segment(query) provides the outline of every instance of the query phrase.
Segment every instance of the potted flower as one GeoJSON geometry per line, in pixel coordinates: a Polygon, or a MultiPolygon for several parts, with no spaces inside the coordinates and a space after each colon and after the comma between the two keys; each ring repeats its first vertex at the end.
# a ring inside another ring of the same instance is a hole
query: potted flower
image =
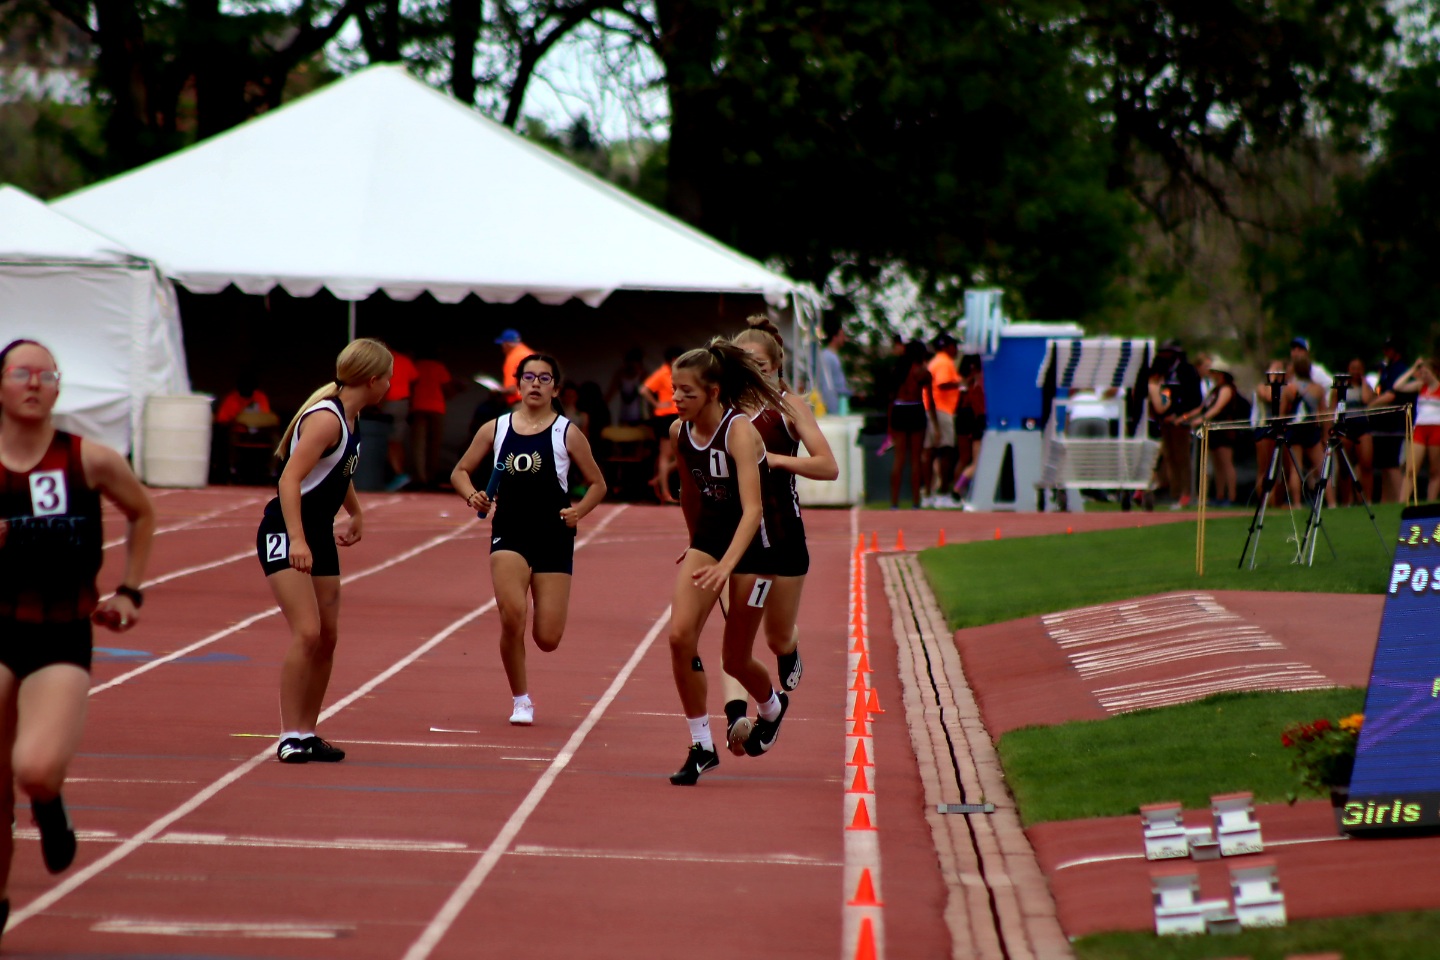
{"type": "MultiPolygon", "coordinates": [[[[1334,802],[1337,794],[1347,793],[1354,762],[1358,738],[1363,722],[1363,715],[1358,713],[1332,721],[1324,717],[1308,723],[1296,723],[1286,727],[1281,736],[1282,745],[1291,750],[1292,767],[1298,776],[1300,788],[1315,793],[1330,793],[1334,802]]],[[[1293,791],[1288,797],[1292,803],[1298,798],[1293,791]]]]}

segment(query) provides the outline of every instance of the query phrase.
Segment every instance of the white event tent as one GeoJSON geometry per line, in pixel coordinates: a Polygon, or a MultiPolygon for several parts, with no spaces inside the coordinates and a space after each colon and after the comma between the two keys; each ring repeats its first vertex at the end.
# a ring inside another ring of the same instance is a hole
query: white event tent
{"type": "Polygon", "coordinates": [[[54,351],[63,376],[56,414],[61,427],[104,442],[141,462],[143,436],[141,421],[146,397],[158,394],[185,394],[190,391],[175,292],[150,261],[133,254],[121,244],[78,223],[16,187],[0,185],[0,346],[19,338],[38,340],[54,351]]]}
{"type": "Polygon", "coordinates": [[[457,303],[472,293],[491,303],[513,303],[528,294],[549,305],[575,298],[595,307],[617,290],[760,294],[779,306],[799,290],[795,283],[619,190],[413,78],[397,65],[375,65],[186,150],[57,200],[55,208],[155,258],[167,274],[195,293],[215,293],[232,284],[248,294],[264,294],[278,285],[294,296],[310,296],[325,288],[342,300],[357,301],[381,289],[394,300],[411,300],[426,290],[443,303],[457,303]]]}

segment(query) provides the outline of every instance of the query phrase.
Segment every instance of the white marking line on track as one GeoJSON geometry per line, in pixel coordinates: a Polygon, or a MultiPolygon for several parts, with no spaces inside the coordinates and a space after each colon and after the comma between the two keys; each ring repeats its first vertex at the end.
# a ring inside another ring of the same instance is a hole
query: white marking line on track
{"type": "MultiPolygon", "coordinates": [[[[405,747],[420,747],[512,750],[520,748],[521,744],[463,743],[423,741],[366,740],[347,737],[343,740],[347,744],[405,747]]],[[[273,741],[278,740],[278,734],[236,733],[229,735],[236,738],[266,739],[273,741]]],[[[500,759],[538,759],[536,758],[517,758],[504,757],[500,759]]],[[[552,759],[548,756],[540,759],[552,759]]]]}
{"type": "Polygon", "coordinates": [[[787,854],[733,855],[720,855],[709,853],[664,851],[628,851],[518,844],[508,852],[507,856],[546,857],[576,859],[596,859],[728,864],[804,866],[832,868],[842,866],[842,862],[787,854]]]}
{"type": "MultiPolygon", "coordinates": [[[[155,531],[155,536],[176,532],[191,528],[229,512],[251,506],[261,502],[261,498],[252,497],[166,527],[161,527],[155,531]]],[[[103,548],[107,550],[126,542],[126,538],[122,537],[104,543],[103,548]]]]}
{"type": "Polygon", "coordinates": [[[117,918],[97,922],[90,928],[92,932],[108,933],[177,936],[232,937],[266,939],[302,939],[306,940],[335,939],[341,935],[353,933],[355,928],[350,925],[334,924],[278,923],[244,923],[137,919],[117,918]]]}
{"type": "MultiPolygon", "coordinates": [[[[45,910],[87,882],[158,836],[174,823],[193,812],[226,788],[273,757],[272,748],[268,743],[260,752],[214,781],[177,807],[155,820],[104,856],[76,871],[23,907],[12,912],[4,929],[8,931],[45,910]]],[[[496,606],[494,598],[456,620],[366,683],[322,712],[319,720],[329,719],[404,669],[466,625],[496,606]]],[[[577,551],[627,507],[622,505],[596,523],[591,534],[576,544],[577,551]]],[[[406,553],[414,555],[450,537],[446,534],[406,553]]],[[[400,560],[399,556],[390,562],[365,572],[373,572],[400,560]]]]}
{"type": "MultiPolygon", "coordinates": [[[[1054,867],[1055,872],[1078,867],[1113,862],[1118,862],[1138,860],[1142,861],[1146,859],[1144,853],[1123,853],[1089,856],[1061,862],[1054,867]]],[[[1336,841],[1349,841],[1351,837],[1336,835],[1275,841],[1265,840],[1266,848],[1286,846],[1295,846],[1336,841]]]]}
{"type": "Polygon", "coordinates": [[[596,703],[505,824],[483,855],[404,956],[404,960],[426,960],[442,940],[461,912],[479,889],[562,771],[568,764],[605,711],[614,700],[670,618],[671,609],[667,607],[663,614],[657,619],[605,692],[596,703]]]}
{"type": "Polygon", "coordinates": [[[218,834],[171,831],[151,842],[162,845],[180,845],[362,851],[371,851],[460,853],[473,851],[463,842],[362,838],[338,838],[330,841],[312,838],[237,836],[218,834]]]}

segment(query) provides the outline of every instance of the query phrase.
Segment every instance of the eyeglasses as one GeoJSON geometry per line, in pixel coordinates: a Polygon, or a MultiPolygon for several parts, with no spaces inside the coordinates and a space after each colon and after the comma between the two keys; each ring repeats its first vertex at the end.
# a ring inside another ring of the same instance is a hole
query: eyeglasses
{"type": "Polygon", "coordinates": [[[555,378],[551,373],[539,373],[527,372],[520,375],[520,380],[527,383],[538,383],[542,385],[547,385],[553,383],[555,378]]]}
{"type": "Polygon", "coordinates": [[[52,370],[36,370],[29,367],[19,366],[5,367],[3,373],[5,379],[17,383],[27,383],[34,377],[38,377],[39,382],[44,385],[54,386],[60,382],[60,372],[52,370]]]}

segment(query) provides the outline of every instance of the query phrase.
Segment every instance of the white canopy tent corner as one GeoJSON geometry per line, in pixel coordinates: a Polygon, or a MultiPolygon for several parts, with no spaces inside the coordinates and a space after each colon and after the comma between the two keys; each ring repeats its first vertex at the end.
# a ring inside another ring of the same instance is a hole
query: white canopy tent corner
{"type": "Polygon", "coordinates": [[[0,346],[21,338],[38,340],[54,353],[63,378],[55,417],[62,428],[102,442],[130,456],[137,468],[142,463],[144,438],[142,422],[147,397],[188,393],[190,388],[175,290],[152,261],[136,256],[121,244],[69,218],[17,187],[0,185],[0,346]]]}

